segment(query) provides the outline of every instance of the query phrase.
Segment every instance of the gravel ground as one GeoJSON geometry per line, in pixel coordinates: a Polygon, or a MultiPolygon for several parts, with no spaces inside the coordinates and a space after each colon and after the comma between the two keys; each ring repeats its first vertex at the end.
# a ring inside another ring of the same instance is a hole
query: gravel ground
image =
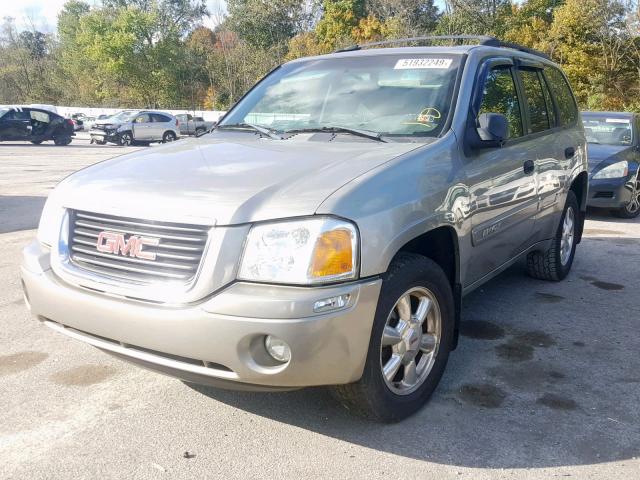
{"type": "Polygon", "coordinates": [[[621,221],[600,213],[591,213],[570,277],[560,284],[530,280],[518,264],[464,299],[463,337],[431,402],[418,414],[396,425],[381,425],[360,420],[335,403],[323,388],[271,394],[241,393],[190,387],[176,380],[130,366],[88,346],[51,332],[29,316],[23,303],[19,277],[20,251],[33,238],[44,199],[55,183],[76,169],[137,148],[91,145],[82,135],[67,147],[0,144],[0,246],[3,252],[0,266],[0,478],[8,479],[343,478],[445,479],[546,478],[560,477],[640,479],[640,349],[638,296],[634,286],[640,279],[640,221],[621,221]]]}

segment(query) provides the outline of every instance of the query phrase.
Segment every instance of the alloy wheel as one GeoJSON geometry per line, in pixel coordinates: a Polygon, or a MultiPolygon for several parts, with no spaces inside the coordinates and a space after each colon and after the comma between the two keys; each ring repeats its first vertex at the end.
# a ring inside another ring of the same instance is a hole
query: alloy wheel
{"type": "Polygon", "coordinates": [[[631,199],[629,203],[625,207],[627,211],[631,214],[635,214],[640,208],[640,170],[636,176],[636,177],[631,194],[631,199]]]}
{"type": "Polygon", "coordinates": [[[402,294],[389,314],[383,332],[380,353],[380,365],[384,382],[391,391],[398,395],[407,395],[415,391],[424,383],[432,369],[436,359],[441,339],[442,325],[442,319],[439,304],[434,294],[428,289],[421,287],[415,287],[402,294]]]}
{"type": "Polygon", "coordinates": [[[573,208],[569,207],[566,211],[563,223],[560,248],[560,258],[562,266],[567,265],[571,256],[574,241],[575,219],[573,208]]]}
{"type": "Polygon", "coordinates": [[[124,146],[130,146],[132,142],[131,134],[125,133],[123,134],[122,134],[120,143],[124,146]]]}

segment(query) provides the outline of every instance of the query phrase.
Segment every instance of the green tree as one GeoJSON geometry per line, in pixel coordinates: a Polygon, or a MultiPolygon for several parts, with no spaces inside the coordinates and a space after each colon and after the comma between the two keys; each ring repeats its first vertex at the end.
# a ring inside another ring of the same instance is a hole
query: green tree
{"type": "Polygon", "coordinates": [[[228,17],[225,22],[226,27],[238,34],[240,38],[255,47],[268,49],[274,46],[286,44],[301,28],[306,22],[305,0],[227,0],[228,17]]]}

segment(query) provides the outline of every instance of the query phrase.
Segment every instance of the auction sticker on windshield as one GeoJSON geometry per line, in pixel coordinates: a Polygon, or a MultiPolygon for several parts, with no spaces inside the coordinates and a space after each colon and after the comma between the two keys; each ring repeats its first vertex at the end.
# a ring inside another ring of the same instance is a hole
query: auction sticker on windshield
{"type": "Polygon", "coordinates": [[[451,66],[452,60],[451,58],[412,58],[408,59],[399,59],[393,69],[447,69],[451,66]]]}

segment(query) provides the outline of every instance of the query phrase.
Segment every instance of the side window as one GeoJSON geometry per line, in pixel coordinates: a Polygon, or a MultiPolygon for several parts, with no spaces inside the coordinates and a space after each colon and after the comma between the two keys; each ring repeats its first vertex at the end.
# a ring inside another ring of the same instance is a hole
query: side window
{"type": "Polygon", "coordinates": [[[577,107],[569,86],[561,72],[557,68],[546,68],[544,72],[549,84],[549,86],[556,100],[559,110],[560,124],[564,126],[575,122],[578,117],[577,107]]]}
{"type": "Polygon", "coordinates": [[[32,110],[30,113],[30,118],[33,120],[44,123],[49,123],[50,121],[50,115],[46,112],[42,111],[32,110]]]}
{"type": "Polygon", "coordinates": [[[550,128],[547,109],[541,82],[537,70],[527,69],[520,69],[519,71],[526,99],[526,105],[529,116],[529,121],[528,133],[534,133],[543,131],[550,128]]]}
{"type": "Polygon", "coordinates": [[[547,107],[547,110],[549,114],[549,119],[550,127],[553,128],[558,125],[557,121],[557,117],[552,97],[547,82],[541,74],[541,72],[538,72],[542,82],[542,86],[547,107]]]}
{"type": "Polygon", "coordinates": [[[167,117],[163,115],[159,114],[151,114],[152,120],[154,122],[160,123],[164,123],[169,122],[170,119],[167,117]]]}
{"type": "Polygon", "coordinates": [[[148,114],[142,114],[137,117],[136,118],[134,122],[137,123],[147,123],[151,122],[150,117],[148,114]]]}
{"type": "Polygon", "coordinates": [[[30,120],[30,115],[29,111],[25,110],[14,110],[10,112],[3,118],[6,120],[30,120]]]}
{"type": "Polygon", "coordinates": [[[494,67],[488,74],[486,81],[479,113],[500,113],[507,117],[509,124],[509,138],[515,138],[523,135],[521,112],[514,80],[511,71],[510,67],[494,67]]]}

